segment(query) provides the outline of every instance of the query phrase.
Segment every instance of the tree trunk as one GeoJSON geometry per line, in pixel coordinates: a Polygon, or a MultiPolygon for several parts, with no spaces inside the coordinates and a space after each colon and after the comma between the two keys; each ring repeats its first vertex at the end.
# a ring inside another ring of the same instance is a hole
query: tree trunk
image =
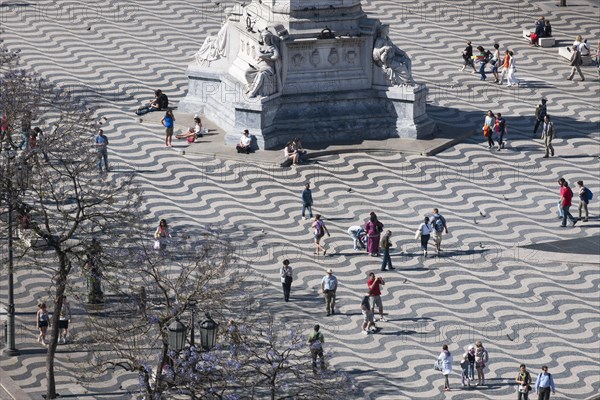
{"type": "Polygon", "coordinates": [[[46,399],[53,399],[57,398],[54,368],[55,355],[58,342],[59,330],[58,323],[63,301],[62,297],[65,293],[67,277],[70,270],[70,264],[67,258],[66,254],[62,253],[59,249],[54,247],[59,259],[59,270],[56,277],[55,304],[54,311],[52,317],[52,324],[50,332],[51,336],[51,339],[48,346],[48,350],[46,360],[46,376],[47,382],[46,399]]]}
{"type": "Polygon", "coordinates": [[[566,1],[567,0],[560,0],[559,5],[559,6],[564,7],[566,7],[567,6],[566,1]]]}

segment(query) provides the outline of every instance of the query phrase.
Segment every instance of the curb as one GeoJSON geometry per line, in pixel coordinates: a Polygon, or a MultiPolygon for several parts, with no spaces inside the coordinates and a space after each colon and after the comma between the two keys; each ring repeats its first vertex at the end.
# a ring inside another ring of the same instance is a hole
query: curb
{"type": "Polygon", "coordinates": [[[7,400],[32,400],[32,397],[30,396],[22,389],[9,377],[7,373],[2,370],[3,371],[0,375],[0,399],[7,400]]]}

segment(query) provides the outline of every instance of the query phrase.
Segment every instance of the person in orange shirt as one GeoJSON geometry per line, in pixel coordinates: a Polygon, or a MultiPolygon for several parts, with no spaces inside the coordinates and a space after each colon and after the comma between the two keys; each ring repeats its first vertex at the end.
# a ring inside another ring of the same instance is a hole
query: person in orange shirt
{"type": "Polygon", "coordinates": [[[503,62],[503,68],[502,73],[498,82],[497,83],[501,85],[506,74],[508,74],[509,69],[510,65],[510,56],[508,48],[505,52],[503,62]]]}

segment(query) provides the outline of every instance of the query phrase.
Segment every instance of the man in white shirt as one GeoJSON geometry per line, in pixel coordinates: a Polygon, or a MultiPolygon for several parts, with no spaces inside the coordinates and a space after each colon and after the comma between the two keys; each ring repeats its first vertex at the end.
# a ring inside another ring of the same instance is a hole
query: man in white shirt
{"type": "Polygon", "coordinates": [[[240,139],[240,142],[236,145],[236,149],[238,153],[243,153],[250,154],[251,150],[251,148],[252,138],[251,138],[248,130],[244,130],[244,131],[240,139]]]}
{"type": "Polygon", "coordinates": [[[327,270],[327,275],[323,277],[321,284],[321,288],[326,300],[326,306],[327,316],[335,313],[334,308],[335,304],[335,300],[337,288],[337,278],[333,274],[332,268],[327,270]]]}

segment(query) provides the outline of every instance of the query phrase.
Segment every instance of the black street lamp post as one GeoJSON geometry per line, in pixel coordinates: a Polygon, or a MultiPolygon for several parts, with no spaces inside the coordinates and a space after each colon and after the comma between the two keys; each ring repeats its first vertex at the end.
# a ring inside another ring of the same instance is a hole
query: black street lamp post
{"type": "Polygon", "coordinates": [[[2,154],[6,156],[6,160],[7,164],[6,169],[6,198],[8,209],[7,243],[8,247],[8,303],[6,327],[6,344],[3,353],[7,356],[13,357],[20,354],[15,345],[15,316],[14,293],[14,281],[13,236],[13,218],[14,200],[12,188],[11,163],[15,160],[16,154],[14,150],[10,149],[3,149],[2,154]]]}

